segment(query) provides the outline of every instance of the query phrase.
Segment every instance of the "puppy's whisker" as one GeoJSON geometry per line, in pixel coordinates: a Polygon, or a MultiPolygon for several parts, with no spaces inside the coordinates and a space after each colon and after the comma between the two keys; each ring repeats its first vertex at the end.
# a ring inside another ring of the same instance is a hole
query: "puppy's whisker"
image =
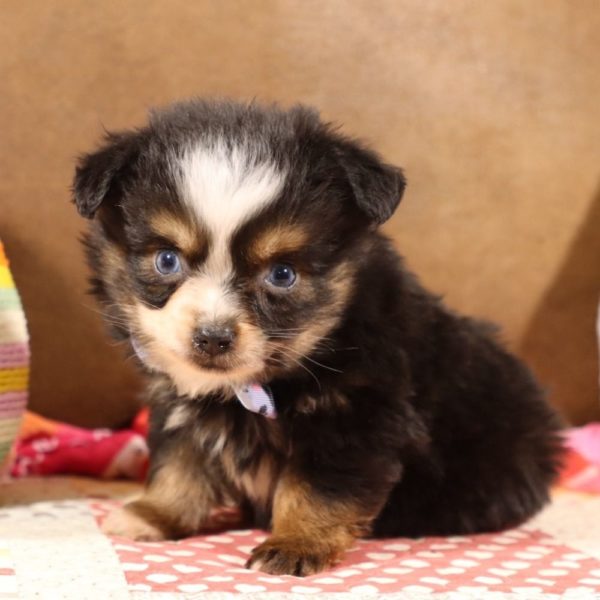
{"type": "Polygon", "coordinates": [[[116,320],[109,317],[103,317],[104,321],[108,324],[116,327],[124,329],[129,330],[130,325],[131,324],[126,321],[116,320]]]}
{"type": "Polygon", "coordinates": [[[344,371],[324,364],[317,361],[307,356],[303,356],[303,358],[321,367],[333,372],[340,373],[340,374],[344,372],[344,371]]]}
{"type": "Polygon", "coordinates": [[[160,306],[155,305],[145,300],[143,300],[141,301],[144,306],[151,309],[156,310],[160,309],[160,306]]]}
{"type": "Polygon", "coordinates": [[[294,352],[299,359],[304,359],[310,361],[310,362],[328,370],[339,373],[343,373],[343,371],[333,367],[324,364],[317,361],[306,355],[299,352],[292,348],[287,349],[294,352]]]}
{"type": "Polygon", "coordinates": [[[126,353],[125,360],[128,362],[130,362],[138,358],[136,354],[134,353],[128,353],[127,355],[126,353]]]}
{"type": "Polygon", "coordinates": [[[313,377],[318,386],[320,391],[322,389],[321,384],[318,378],[309,368],[302,364],[302,362],[290,356],[289,358],[308,373],[313,377]]]}
{"type": "Polygon", "coordinates": [[[116,316],[118,315],[112,315],[102,310],[97,309],[92,307],[89,309],[103,317],[107,321],[117,324],[128,325],[129,323],[126,317],[116,316]]]}
{"type": "Polygon", "coordinates": [[[320,341],[315,344],[314,349],[317,350],[325,350],[331,352],[335,352],[339,349],[337,349],[333,346],[329,344],[320,341]]]}
{"type": "Polygon", "coordinates": [[[272,362],[276,365],[280,366],[285,367],[287,366],[285,362],[275,357],[271,356],[272,357],[269,357],[268,361],[272,362]]]}
{"type": "Polygon", "coordinates": [[[287,353],[281,348],[275,348],[275,350],[279,352],[284,356],[299,366],[307,372],[313,377],[317,384],[320,390],[322,389],[321,384],[318,378],[310,369],[294,356],[287,353]]]}
{"type": "Polygon", "coordinates": [[[304,330],[298,329],[300,330],[284,330],[280,331],[266,330],[265,333],[270,336],[279,335],[283,335],[296,336],[302,333],[303,333],[304,330]]]}
{"type": "MultiPolygon", "coordinates": [[[[335,352],[336,348],[330,344],[325,342],[334,342],[333,338],[323,337],[315,344],[314,349],[323,349],[331,352],[335,352]]],[[[277,333],[269,330],[265,332],[269,338],[273,339],[284,340],[288,339],[290,340],[295,338],[298,334],[277,333]]]]}
{"type": "Polygon", "coordinates": [[[107,342],[107,343],[109,346],[114,347],[119,347],[124,345],[127,343],[126,340],[117,340],[119,341],[107,342]]]}
{"type": "MultiPolygon", "coordinates": [[[[325,369],[338,373],[342,373],[345,372],[341,370],[322,363],[316,360],[305,354],[301,353],[292,347],[285,346],[285,350],[289,352],[294,353],[297,358],[301,360],[307,360],[312,363],[325,369]]],[[[335,352],[335,348],[327,347],[325,348],[332,352],[335,352]]],[[[285,354],[282,347],[277,347],[277,351],[278,350],[285,354]]]]}
{"type": "Polygon", "coordinates": [[[126,321],[124,321],[112,319],[108,317],[104,317],[104,320],[109,324],[121,327],[129,328],[129,323],[126,321]]]}

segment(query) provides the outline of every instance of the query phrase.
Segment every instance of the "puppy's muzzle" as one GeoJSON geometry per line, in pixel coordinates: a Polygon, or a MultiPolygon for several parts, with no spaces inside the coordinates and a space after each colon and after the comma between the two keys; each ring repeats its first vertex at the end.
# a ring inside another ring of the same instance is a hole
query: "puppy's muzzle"
{"type": "Polygon", "coordinates": [[[225,354],[233,350],[236,342],[237,334],[234,327],[227,325],[208,325],[199,327],[193,335],[192,342],[193,347],[202,355],[210,357],[214,357],[225,354]]]}

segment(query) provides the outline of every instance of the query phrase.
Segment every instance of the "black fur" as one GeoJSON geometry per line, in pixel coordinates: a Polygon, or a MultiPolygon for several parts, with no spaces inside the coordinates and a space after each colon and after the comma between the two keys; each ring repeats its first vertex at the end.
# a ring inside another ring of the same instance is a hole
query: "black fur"
{"type": "MultiPolygon", "coordinates": [[[[95,290],[121,335],[128,336],[127,312],[118,309],[139,298],[161,309],[179,283],[159,286],[158,297],[148,296],[157,285],[137,267],[148,246],[145,230],[149,216],[159,206],[181,214],[181,204],[165,156],[192,141],[226,140],[229,145],[250,145],[256,164],[267,159],[288,173],[281,197],[237,231],[230,246],[236,274],[230,283],[253,322],[264,331],[300,329],[321,318],[323,306],[333,306],[337,286],[349,289],[343,306],[335,306],[335,324],[299,363],[277,370],[277,353],[270,357],[272,368],[255,379],[271,385],[279,415],[276,423],[247,411],[224,392],[192,398],[177,394],[167,372],[149,375],[163,382],[154,388],[152,442],[154,473],[169,459],[171,447],[185,444],[204,457],[224,433],[239,474],[255,474],[261,458],[268,455],[273,464],[274,489],[280,474],[290,471],[307,483],[322,502],[353,502],[367,517],[375,536],[411,536],[457,534],[499,530],[525,521],[544,505],[560,462],[559,422],[527,368],[501,345],[491,325],[455,314],[422,287],[406,269],[391,243],[374,228],[392,215],[406,186],[401,171],[383,163],[376,154],[321,123],[314,112],[300,107],[287,111],[253,105],[192,101],[152,115],[149,126],[133,134],[109,137],[101,151],[81,159],[74,185],[75,202],[84,217],[100,216],[88,240],[95,290]],[[275,294],[255,284],[256,267],[247,250],[258,234],[276,223],[302,223],[311,240],[291,256],[278,257],[299,267],[307,283],[303,294],[275,294]],[[166,432],[162,430],[173,406],[188,406],[192,415],[182,428],[166,432]],[[105,255],[108,247],[117,247],[124,258],[121,269],[108,265],[105,255]],[[344,263],[348,271],[343,284],[332,284],[333,273],[344,263]]],[[[242,505],[253,504],[221,465],[218,453],[195,467],[199,481],[211,472],[211,485],[222,485],[242,505]]],[[[254,504],[255,513],[268,523],[273,493],[265,505],[254,504]]],[[[202,256],[191,266],[190,272],[202,267],[202,256]]]]}

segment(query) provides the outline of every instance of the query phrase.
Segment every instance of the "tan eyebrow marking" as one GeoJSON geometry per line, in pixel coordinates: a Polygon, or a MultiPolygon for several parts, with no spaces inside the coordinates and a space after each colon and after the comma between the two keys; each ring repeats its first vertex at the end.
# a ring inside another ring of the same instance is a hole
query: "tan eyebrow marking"
{"type": "Polygon", "coordinates": [[[308,242],[309,237],[305,228],[297,225],[277,225],[267,229],[259,234],[252,243],[249,250],[252,256],[259,261],[266,260],[279,254],[290,253],[298,250],[304,247],[308,242]]]}
{"type": "Polygon", "coordinates": [[[175,214],[163,211],[159,211],[150,217],[150,226],[155,233],[171,241],[181,250],[188,255],[192,255],[198,253],[204,249],[207,243],[207,240],[201,229],[183,218],[175,214]]]}

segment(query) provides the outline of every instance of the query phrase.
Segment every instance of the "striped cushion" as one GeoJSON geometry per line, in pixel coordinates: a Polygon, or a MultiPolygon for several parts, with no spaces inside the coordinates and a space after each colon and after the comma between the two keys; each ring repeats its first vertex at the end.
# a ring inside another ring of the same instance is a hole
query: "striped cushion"
{"type": "Polygon", "coordinates": [[[29,370],[29,348],[26,322],[19,296],[15,287],[3,246],[0,241],[0,472],[7,461],[10,450],[16,436],[26,407],[29,370]]]}

